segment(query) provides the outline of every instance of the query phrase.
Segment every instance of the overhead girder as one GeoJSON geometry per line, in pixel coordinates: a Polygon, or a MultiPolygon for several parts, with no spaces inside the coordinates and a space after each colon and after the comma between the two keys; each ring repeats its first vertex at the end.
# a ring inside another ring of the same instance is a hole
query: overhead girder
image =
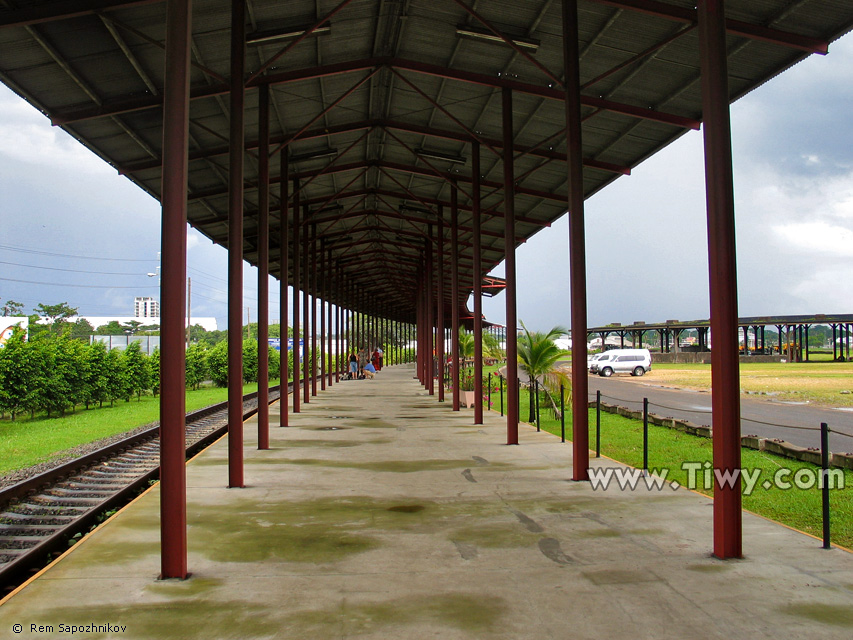
{"type": "MultiPolygon", "coordinates": [[[[355,121],[350,123],[307,130],[294,140],[307,140],[332,136],[377,128],[397,130],[420,135],[466,143],[470,143],[474,140],[465,133],[422,126],[397,120],[372,119],[355,121]]],[[[565,162],[567,156],[563,153],[517,144],[513,147],[519,154],[565,162]]],[[[585,158],[584,167],[630,176],[631,168],[590,158],[585,158]]],[[[128,163],[117,169],[120,174],[130,174],[140,171],[155,169],[160,166],[159,159],[147,159],[128,163]]],[[[206,159],[227,155],[228,151],[226,144],[221,146],[192,151],[189,155],[190,160],[206,159]]],[[[289,138],[284,136],[271,136],[270,141],[274,146],[289,138]]],[[[502,141],[484,138],[493,148],[502,149],[502,141]]],[[[255,151],[258,145],[258,141],[249,141],[246,147],[247,151],[255,151]]]]}
{"type": "MultiPolygon", "coordinates": [[[[0,15],[0,29],[14,27],[19,27],[57,21],[151,4],[165,3],[165,0],[65,0],[35,7],[22,7],[3,11],[0,15]]],[[[752,39],[759,40],[814,53],[825,54],[828,50],[828,44],[825,40],[738,20],[726,19],[726,33],[752,39]]],[[[681,7],[653,0],[591,0],[597,3],[640,12],[674,21],[689,23],[696,23],[698,19],[697,10],[693,8],[681,7]]],[[[334,13],[323,17],[322,22],[327,22],[334,13]]]]}
{"type": "MultiPolygon", "coordinates": [[[[425,177],[468,184],[472,184],[472,177],[443,171],[440,176],[432,172],[417,166],[378,160],[368,160],[339,165],[328,171],[326,175],[377,167],[425,177]]],[[[546,192],[517,185],[514,191],[518,195],[524,195],[564,204],[566,200],[565,194],[546,192]]],[[[187,198],[190,202],[202,199],[226,195],[228,190],[217,188],[191,192],[187,198]]],[[[480,180],[481,187],[501,189],[503,184],[494,181],[480,180]]],[[[544,226],[548,226],[548,222],[527,218],[518,218],[517,221],[544,226]]],[[[316,172],[308,171],[294,174],[290,177],[301,179],[311,177],[316,172]]],[[[245,182],[246,192],[257,188],[257,184],[253,182],[245,182]]],[[[280,177],[270,177],[270,185],[280,183],[280,177]]]]}
{"type": "MultiPolygon", "coordinates": [[[[506,88],[515,92],[560,101],[565,100],[563,90],[480,73],[398,58],[386,57],[375,57],[267,75],[246,84],[246,89],[256,89],[260,84],[276,85],[366,70],[374,72],[383,66],[500,89],[506,88]]],[[[53,125],[63,125],[81,121],[161,107],[162,97],[152,96],[138,99],[114,101],[93,107],[88,105],[77,108],[70,108],[48,114],[53,125]]],[[[651,120],[681,128],[699,129],[700,124],[698,120],[637,105],[632,105],[591,96],[583,96],[581,100],[582,105],[641,119],[651,120]]],[[[191,89],[191,101],[229,94],[230,90],[228,84],[220,83],[191,89]]]]}

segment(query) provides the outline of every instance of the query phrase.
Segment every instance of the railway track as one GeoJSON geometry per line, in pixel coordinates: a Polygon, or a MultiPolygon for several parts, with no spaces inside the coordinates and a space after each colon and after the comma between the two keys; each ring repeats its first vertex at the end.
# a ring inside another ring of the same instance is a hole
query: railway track
{"type": "MultiPolygon", "coordinates": [[[[0,491],[0,590],[4,591],[23,581],[33,571],[49,563],[55,555],[65,550],[73,538],[88,531],[103,518],[104,513],[121,507],[159,476],[159,425],[76,459],[0,491]]],[[[186,415],[187,458],[192,457],[227,432],[227,403],[220,403],[186,415]]],[[[243,412],[244,420],[257,413],[257,393],[244,396],[243,412]]],[[[270,388],[270,403],[279,398],[279,387],[270,388]]]]}

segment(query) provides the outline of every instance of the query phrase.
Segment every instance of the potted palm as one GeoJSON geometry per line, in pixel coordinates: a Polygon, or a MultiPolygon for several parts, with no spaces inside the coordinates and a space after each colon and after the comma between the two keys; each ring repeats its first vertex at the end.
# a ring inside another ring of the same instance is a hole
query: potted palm
{"type": "Polygon", "coordinates": [[[473,363],[475,346],[473,333],[460,328],[459,339],[459,348],[458,361],[460,364],[460,390],[462,394],[462,400],[467,408],[474,406],[475,398],[475,389],[473,363]]]}

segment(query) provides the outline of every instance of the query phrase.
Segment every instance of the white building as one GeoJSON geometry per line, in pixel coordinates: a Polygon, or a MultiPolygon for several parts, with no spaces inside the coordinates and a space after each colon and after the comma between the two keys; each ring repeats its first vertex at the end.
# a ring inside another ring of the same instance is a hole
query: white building
{"type": "Polygon", "coordinates": [[[134,314],[135,318],[160,318],[160,306],[158,301],[151,297],[135,297],[134,302],[134,314]]]}

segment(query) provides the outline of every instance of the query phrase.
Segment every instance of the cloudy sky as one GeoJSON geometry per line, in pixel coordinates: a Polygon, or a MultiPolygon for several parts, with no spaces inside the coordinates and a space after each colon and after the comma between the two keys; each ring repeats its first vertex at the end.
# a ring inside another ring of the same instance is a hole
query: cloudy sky
{"type": "MultiPolygon", "coordinates": [[[[738,255],[739,311],[741,316],[853,312],[853,35],[832,44],[828,57],[814,56],[732,105],[738,255]]],[[[157,295],[157,280],[145,275],[158,267],[160,209],[157,203],[0,85],[0,295],[0,305],[9,298],[24,303],[27,313],[38,303],[68,302],[84,315],[132,315],[134,295],[157,295]]],[[[708,318],[708,278],[701,132],[691,132],[592,198],[586,204],[589,325],[708,318]]],[[[530,329],[569,324],[567,225],[565,217],[518,249],[519,316],[530,329]]],[[[190,229],[188,244],[189,275],[193,282],[193,316],[215,316],[225,328],[226,252],[190,229]]],[[[245,268],[245,304],[253,321],[257,321],[257,275],[255,269],[245,268]]],[[[498,323],[504,319],[504,295],[484,302],[486,317],[498,323]]]]}

